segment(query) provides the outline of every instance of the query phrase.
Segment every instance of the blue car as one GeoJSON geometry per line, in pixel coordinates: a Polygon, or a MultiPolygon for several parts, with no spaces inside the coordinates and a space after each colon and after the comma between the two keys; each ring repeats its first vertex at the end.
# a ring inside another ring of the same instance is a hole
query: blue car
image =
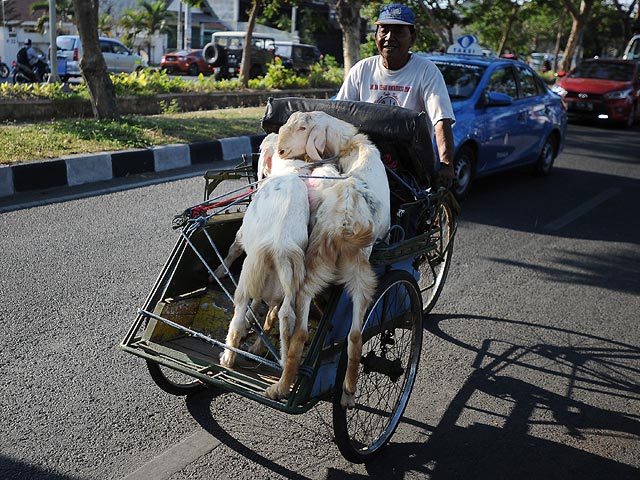
{"type": "Polygon", "coordinates": [[[550,90],[538,75],[524,63],[512,60],[479,56],[442,54],[444,55],[425,55],[435,63],[442,73],[448,88],[456,119],[453,129],[455,148],[455,168],[457,180],[454,192],[459,199],[468,194],[474,179],[498,172],[529,165],[537,175],[544,176],[550,173],[555,158],[563,149],[567,127],[567,116],[566,107],[561,97],[550,90]]]}

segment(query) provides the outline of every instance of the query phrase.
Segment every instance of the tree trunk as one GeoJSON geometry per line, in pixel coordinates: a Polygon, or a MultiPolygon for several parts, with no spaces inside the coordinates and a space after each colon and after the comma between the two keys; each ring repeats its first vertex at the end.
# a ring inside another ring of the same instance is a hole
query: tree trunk
{"type": "Polygon", "coordinates": [[[252,36],[258,11],[259,0],[253,0],[246,31],[245,42],[243,48],[243,53],[240,74],[240,81],[245,88],[248,86],[248,82],[250,77],[251,69],[252,36]]]}
{"type": "Polygon", "coordinates": [[[561,45],[562,32],[564,31],[564,26],[565,12],[564,10],[559,13],[559,17],[557,25],[556,41],[553,54],[554,54],[553,67],[553,71],[556,72],[558,71],[559,60],[558,59],[560,51],[561,45]]]}
{"type": "Polygon", "coordinates": [[[419,2],[419,5],[424,13],[426,14],[429,20],[430,27],[436,35],[441,39],[442,45],[446,48],[453,43],[453,36],[452,27],[446,27],[440,22],[438,20],[434,14],[432,8],[426,4],[428,2],[419,2]]]}
{"type": "Polygon", "coordinates": [[[595,0],[581,0],[579,9],[576,8],[572,0],[562,0],[573,19],[571,31],[565,47],[562,61],[559,68],[560,71],[569,71],[572,66],[572,60],[581,42],[582,34],[584,28],[588,20],[595,0]]]}
{"type": "Polygon", "coordinates": [[[509,38],[512,27],[517,15],[519,8],[518,4],[514,2],[511,13],[509,17],[507,25],[500,43],[497,54],[498,56],[502,56],[507,42],[509,38]]]}
{"type": "Polygon", "coordinates": [[[344,75],[346,76],[351,68],[360,58],[360,49],[361,27],[360,11],[362,4],[362,0],[336,0],[336,16],[342,31],[342,38],[344,57],[344,75]]]}
{"type": "Polygon", "coordinates": [[[111,80],[99,45],[98,34],[98,16],[99,0],[73,0],[78,31],[83,47],[83,56],[80,62],[80,70],[88,88],[92,107],[95,118],[114,118],[118,116],[114,85],[111,80]]]}

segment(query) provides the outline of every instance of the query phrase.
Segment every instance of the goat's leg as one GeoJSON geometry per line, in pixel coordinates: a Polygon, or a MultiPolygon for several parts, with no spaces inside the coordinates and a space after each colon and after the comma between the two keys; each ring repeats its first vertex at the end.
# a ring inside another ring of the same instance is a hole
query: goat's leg
{"type": "MultiPolygon", "coordinates": [[[[288,339],[288,344],[286,349],[282,351],[282,359],[284,363],[283,370],[280,378],[277,383],[267,388],[265,394],[272,399],[279,399],[286,398],[289,394],[291,386],[296,378],[305,344],[308,338],[308,317],[311,301],[311,297],[303,296],[302,300],[298,297],[298,301],[302,301],[302,305],[301,314],[298,308],[295,314],[292,309],[290,314],[294,315],[295,321],[294,331],[288,339]]],[[[281,338],[289,336],[289,330],[288,326],[290,321],[286,309],[282,309],[279,313],[281,334],[281,338]]]]}
{"type": "Polygon", "coordinates": [[[353,275],[353,281],[347,288],[353,302],[352,322],[350,332],[348,337],[347,352],[348,357],[341,399],[341,406],[344,408],[351,408],[355,406],[355,395],[362,352],[362,331],[365,312],[370,303],[370,300],[375,291],[376,283],[376,279],[375,274],[369,265],[366,265],[362,262],[357,262],[356,267],[359,263],[360,268],[354,268],[352,271],[353,275]]]}
{"type": "MultiPolygon", "coordinates": [[[[234,241],[229,248],[227,255],[221,264],[217,268],[214,272],[215,277],[219,279],[224,277],[234,261],[241,256],[244,251],[241,241],[242,237],[242,229],[240,228],[237,232],[234,241]]],[[[210,282],[214,282],[214,278],[209,278],[210,282]]]]}
{"type": "MultiPolygon", "coordinates": [[[[240,283],[234,297],[235,308],[226,339],[226,345],[234,348],[238,348],[243,337],[245,337],[248,331],[246,317],[248,307],[249,299],[242,287],[242,283],[240,283]]],[[[226,348],[221,355],[220,360],[220,364],[225,367],[230,368],[234,365],[236,357],[236,353],[226,348]]]]}
{"type": "MultiPolygon", "coordinates": [[[[278,317],[279,306],[277,303],[276,305],[270,306],[266,316],[264,325],[263,330],[267,333],[271,331],[273,327],[274,322],[278,317]]],[[[249,350],[249,352],[258,355],[264,355],[267,351],[267,350],[261,338],[259,336],[252,345],[249,350]]]]}

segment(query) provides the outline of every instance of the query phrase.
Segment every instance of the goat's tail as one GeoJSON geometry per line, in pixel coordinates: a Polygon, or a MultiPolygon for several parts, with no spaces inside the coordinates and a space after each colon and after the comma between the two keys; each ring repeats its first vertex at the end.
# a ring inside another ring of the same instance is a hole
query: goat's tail
{"type": "Polygon", "coordinates": [[[241,271],[246,273],[244,280],[247,289],[251,296],[263,291],[266,283],[276,280],[272,277],[274,271],[285,295],[294,295],[304,280],[305,274],[304,253],[303,249],[296,245],[284,251],[264,245],[254,255],[247,255],[241,271]]]}
{"type": "Polygon", "coordinates": [[[344,208],[342,220],[342,238],[346,244],[351,246],[356,249],[360,249],[372,245],[375,240],[374,235],[374,227],[369,208],[364,198],[354,187],[348,179],[343,185],[343,194],[344,208]]]}
{"type": "Polygon", "coordinates": [[[303,283],[305,275],[305,254],[303,249],[296,245],[284,251],[273,253],[276,257],[274,264],[277,274],[285,295],[294,295],[303,283]]]}

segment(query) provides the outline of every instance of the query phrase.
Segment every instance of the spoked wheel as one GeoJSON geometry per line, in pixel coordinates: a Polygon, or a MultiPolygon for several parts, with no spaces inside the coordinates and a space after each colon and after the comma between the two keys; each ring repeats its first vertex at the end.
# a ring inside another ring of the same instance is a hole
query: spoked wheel
{"type": "Polygon", "coordinates": [[[455,222],[453,211],[450,204],[445,198],[440,203],[436,205],[431,227],[431,242],[435,248],[426,252],[416,259],[414,266],[419,271],[419,278],[418,283],[422,299],[424,315],[429,313],[435,305],[441,293],[450,267],[453,249],[455,222]]]}
{"type": "Polygon", "coordinates": [[[0,61],[0,78],[4,79],[8,78],[10,74],[10,70],[8,66],[4,63],[1,63],[0,61]]]}
{"type": "Polygon", "coordinates": [[[172,395],[183,396],[199,392],[204,390],[208,387],[198,380],[190,376],[148,360],[147,365],[150,375],[159,388],[172,395]]]}
{"type": "Polygon", "coordinates": [[[416,376],[422,342],[422,306],[418,287],[412,275],[404,271],[393,271],[382,278],[372,305],[365,319],[361,362],[358,377],[354,408],[344,409],[340,403],[347,362],[347,352],[346,345],[339,362],[333,399],[333,423],[337,446],[345,458],[358,464],[370,461],[387,444],[394,432],[406,407],[416,376]]]}

